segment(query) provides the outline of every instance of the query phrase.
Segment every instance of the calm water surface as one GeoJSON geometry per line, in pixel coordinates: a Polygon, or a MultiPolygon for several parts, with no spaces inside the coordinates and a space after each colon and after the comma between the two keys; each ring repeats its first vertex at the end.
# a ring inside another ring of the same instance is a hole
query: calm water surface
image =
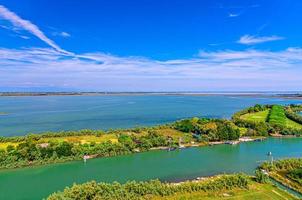
{"type": "Polygon", "coordinates": [[[271,151],[275,159],[287,157],[302,157],[302,138],[290,138],[284,139],[270,138],[262,142],[250,142],[237,145],[221,145],[205,147],[191,148],[171,152],[165,151],[154,151],[123,156],[107,158],[102,158],[90,160],[85,164],[81,161],[38,167],[4,171],[0,172],[0,199],[27,199],[29,200],[40,199],[57,190],[61,190],[75,182],[80,183],[92,180],[110,182],[115,181],[124,182],[128,180],[146,180],[158,178],[164,181],[176,181],[193,178],[199,176],[207,176],[222,173],[243,172],[251,174],[254,170],[262,161],[267,160],[267,152],[271,151]]]}
{"type": "MultiPolygon", "coordinates": [[[[263,142],[256,142],[246,143],[234,146],[222,145],[210,147],[192,148],[172,152],[162,151],[155,151],[123,156],[90,160],[85,164],[81,162],[75,162],[14,170],[0,171],[0,199],[42,199],[57,190],[61,190],[66,186],[91,180],[111,182],[115,181],[124,182],[128,180],[146,180],[158,178],[165,181],[176,181],[193,178],[199,176],[206,176],[220,173],[241,172],[252,173],[257,165],[267,158],[266,153],[271,150],[275,158],[292,157],[302,156],[302,138],[282,139],[275,139],[271,138],[263,142]]],[[[5,112],[9,115],[0,115],[0,136],[23,135],[30,132],[37,133],[45,131],[74,130],[87,128],[94,129],[125,128],[139,126],[146,126],[171,122],[183,118],[196,116],[201,117],[210,117],[229,118],[234,112],[257,103],[266,104],[278,104],[301,103],[301,100],[255,97],[204,96],[180,96],[149,95],[145,96],[58,96],[36,97],[0,97],[0,112],[5,112]]]]}
{"type": "Polygon", "coordinates": [[[93,129],[126,128],[138,126],[146,126],[171,122],[178,119],[197,116],[198,117],[215,117],[228,118],[235,112],[241,109],[258,103],[267,104],[272,104],[276,103],[280,104],[297,103],[301,103],[301,100],[281,99],[276,98],[244,97],[216,96],[191,96],[187,95],[183,96],[179,95],[175,96],[161,95],[149,95],[137,96],[51,96],[29,97],[0,97],[0,112],[5,112],[9,115],[0,115],[0,136],[23,135],[29,133],[37,133],[45,131],[75,130],[88,128],[93,129]]]}

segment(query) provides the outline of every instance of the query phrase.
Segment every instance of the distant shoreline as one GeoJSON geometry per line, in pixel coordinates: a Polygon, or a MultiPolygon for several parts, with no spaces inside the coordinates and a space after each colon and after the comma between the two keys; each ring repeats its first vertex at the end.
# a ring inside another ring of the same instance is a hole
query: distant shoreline
{"type": "Polygon", "coordinates": [[[257,96],[264,97],[271,97],[297,99],[302,99],[302,93],[294,92],[290,93],[274,92],[0,92],[0,97],[7,97],[30,96],[127,96],[131,95],[135,96],[154,95],[165,95],[170,96],[168,95],[190,96],[240,96],[253,97],[257,96]]]}

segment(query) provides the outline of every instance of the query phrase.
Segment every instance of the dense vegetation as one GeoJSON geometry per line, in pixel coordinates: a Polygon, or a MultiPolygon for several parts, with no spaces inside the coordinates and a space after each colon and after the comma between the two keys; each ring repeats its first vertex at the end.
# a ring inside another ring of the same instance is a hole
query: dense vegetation
{"type": "Polygon", "coordinates": [[[276,180],[289,187],[301,193],[302,191],[302,158],[292,158],[290,159],[286,159],[274,161],[275,162],[271,163],[266,162],[261,165],[260,168],[264,169],[269,172],[269,175],[276,180]]]}
{"type": "Polygon", "coordinates": [[[153,196],[168,196],[172,195],[176,193],[190,193],[200,191],[211,192],[215,192],[223,190],[230,190],[235,188],[239,188],[248,189],[249,178],[244,175],[239,174],[235,175],[226,175],[219,177],[213,178],[207,181],[193,182],[186,182],[179,184],[173,184],[163,183],[157,180],[153,180],[145,182],[138,182],[132,181],[124,184],[114,183],[97,183],[94,181],[86,183],[79,185],[74,184],[71,188],[67,188],[62,192],[58,192],[51,195],[48,199],[49,200],[74,199],[79,200],[97,199],[112,200],[122,200],[149,199],[153,196]]]}
{"type": "Polygon", "coordinates": [[[234,125],[231,121],[219,119],[191,118],[193,119],[189,119],[178,121],[172,125],[174,128],[180,131],[188,133],[193,133],[196,138],[203,141],[218,141],[233,140],[237,140],[240,136],[240,132],[239,128],[234,125]]]}
{"type": "Polygon", "coordinates": [[[302,110],[302,106],[294,105],[292,105],[288,107],[285,111],[286,117],[300,124],[302,124],[302,115],[297,114],[296,112],[298,112],[302,110]]]}
{"type": "Polygon", "coordinates": [[[302,168],[298,168],[298,169],[291,170],[287,173],[287,177],[297,182],[302,185],[302,168]]]}
{"type": "Polygon", "coordinates": [[[302,158],[291,158],[289,159],[285,159],[274,161],[273,164],[269,162],[265,162],[261,165],[261,169],[262,168],[268,171],[287,171],[296,169],[301,168],[302,168],[302,158]]]}
{"type": "Polygon", "coordinates": [[[146,151],[153,147],[166,146],[173,146],[177,145],[176,141],[171,140],[159,134],[155,131],[149,130],[146,135],[141,136],[120,134],[117,143],[112,143],[111,141],[107,141],[100,143],[86,143],[86,144],[67,142],[61,142],[39,143],[39,140],[34,140],[38,138],[27,137],[25,141],[18,144],[16,147],[11,145],[7,146],[6,150],[0,150],[0,168],[11,168],[31,165],[66,161],[69,160],[82,159],[84,155],[92,155],[95,157],[103,157],[127,154],[138,151],[146,151]]]}

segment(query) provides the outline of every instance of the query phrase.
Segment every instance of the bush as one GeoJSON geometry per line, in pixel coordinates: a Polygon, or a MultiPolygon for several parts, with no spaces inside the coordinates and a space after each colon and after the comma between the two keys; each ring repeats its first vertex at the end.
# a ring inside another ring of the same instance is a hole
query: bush
{"type": "Polygon", "coordinates": [[[287,118],[288,118],[300,124],[302,124],[302,115],[300,115],[296,113],[289,109],[288,108],[285,112],[287,118]]]}

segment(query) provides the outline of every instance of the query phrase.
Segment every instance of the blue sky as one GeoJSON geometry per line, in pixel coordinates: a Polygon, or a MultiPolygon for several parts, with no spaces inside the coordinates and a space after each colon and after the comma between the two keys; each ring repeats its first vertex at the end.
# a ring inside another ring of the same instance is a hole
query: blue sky
{"type": "Polygon", "coordinates": [[[302,1],[296,0],[258,0],[242,1],[220,0],[203,1],[197,0],[134,0],[130,1],[114,0],[109,1],[97,0],[84,1],[56,0],[49,1],[29,0],[20,1],[14,0],[0,0],[0,91],[162,91],[227,91],[244,90],[248,91],[259,90],[301,90],[302,82],[302,1]]]}

